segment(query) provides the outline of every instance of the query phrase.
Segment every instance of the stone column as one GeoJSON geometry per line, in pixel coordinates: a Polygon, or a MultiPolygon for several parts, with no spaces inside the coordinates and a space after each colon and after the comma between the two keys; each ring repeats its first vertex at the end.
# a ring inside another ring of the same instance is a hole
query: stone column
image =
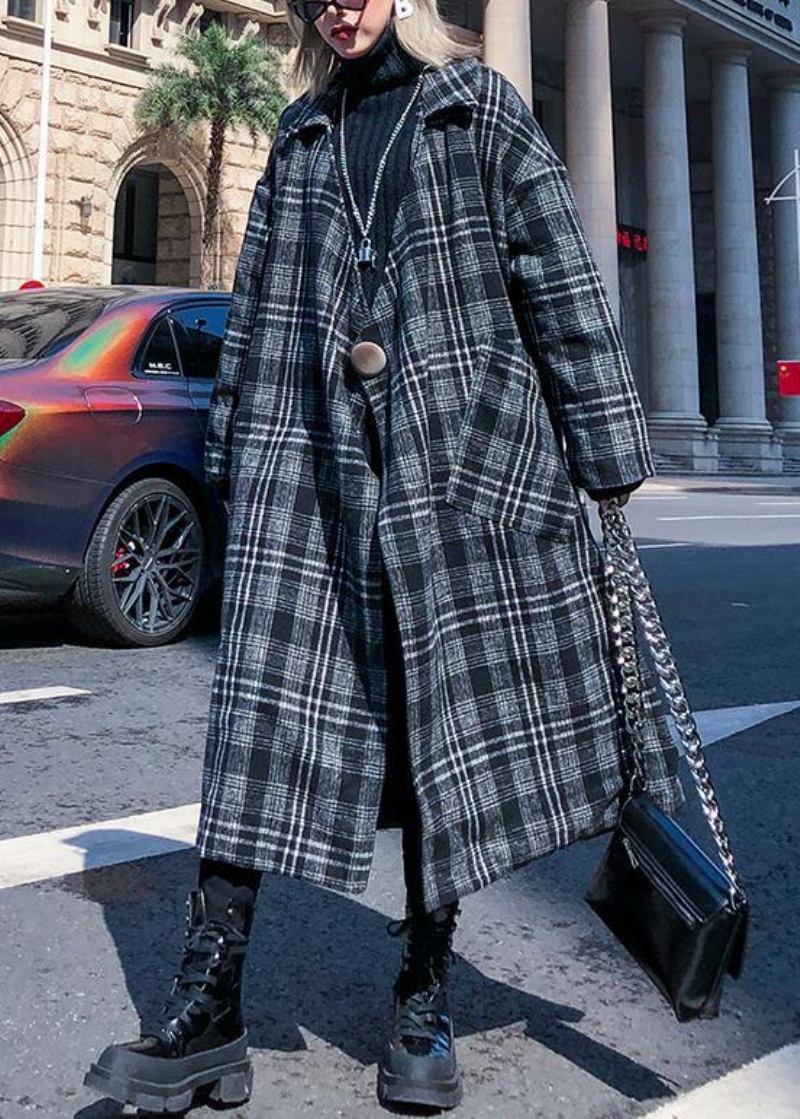
{"type": "Polygon", "coordinates": [[[529,0],[483,0],[483,60],[485,64],[502,73],[512,82],[528,105],[532,109],[533,97],[531,35],[529,0]]]}
{"type": "Polygon", "coordinates": [[[717,471],[717,440],[699,410],[697,331],[683,47],[683,29],[688,19],[673,12],[648,12],[635,20],[643,35],[644,75],[644,125],[648,247],[647,268],[649,318],[648,356],[650,399],[648,425],[654,449],[677,466],[705,472],[717,471]]]}
{"type": "Polygon", "coordinates": [[[615,316],[619,322],[619,289],[615,176],[608,15],[608,0],[566,0],[565,67],[566,159],[570,180],[587,237],[604,280],[615,316]]]}
{"type": "MultiPolygon", "coordinates": [[[[794,201],[776,201],[772,204],[777,334],[775,359],[800,359],[800,262],[798,258],[798,217],[794,201]]],[[[800,75],[795,71],[774,74],[767,79],[770,98],[772,188],[776,186],[794,166],[794,148],[800,148],[800,75]]],[[[784,462],[800,462],[800,397],[780,397],[780,414],[774,429],[783,437],[784,462]]],[[[796,192],[793,175],[776,193],[788,197],[796,192]]]]}
{"type": "Polygon", "coordinates": [[[721,464],[725,469],[774,473],[782,470],[781,441],[765,417],[764,368],[752,150],[751,141],[747,60],[751,52],[736,45],[728,44],[705,51],[711,66],[711,110],[715,245],[716,308],[720,417],[715,426],[719,434],[721,464]]]}

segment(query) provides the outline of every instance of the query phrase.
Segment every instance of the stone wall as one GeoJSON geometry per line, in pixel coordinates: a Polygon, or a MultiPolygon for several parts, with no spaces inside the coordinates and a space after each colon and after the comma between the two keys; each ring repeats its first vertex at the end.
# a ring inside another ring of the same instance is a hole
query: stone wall
{"type": "Polygon", "coordinates": [[[191,256],[192,252],[190,218],[186,197],[180,184],[174,174],[162,166],[159,171],[158,207],[159,211],[159,233],[157,249],[156,283],[163,285],[185,285],[189,283],[191,271],[191,256]]]}
{"type": "MultiPolygon", "coordinates": [[[[159,208],[158,283],[199,283],[207,140],[205,128],[189,135],[142,136],[134,121],[134,105],[151,72],[148,57],[155,64],[169,57],[163,49],[177,34],[167,14],[163,43],[156,46],[148,29],[154,27],[154,8],[139,31],[137,50],[117,47],[109,54],[98,41],[95,52],[59,40],[61,35],[99,11],[93,0],[78,0],[67,8],[69,27],[56,20],[52,67],[43,280],[48,283],[107,283],[111,281],[115,205],[124,176],[135,166],[157,166],[162,180],[159,208]],[[81,216],[81,199],[89,196],[92,213],[81,216]]],[[[0,68],[0,290],[12,290],[31,275],[35,181],[39,131],[41,35],[35,25],[19,30],[24,21],[5,21],[0,68]]],[[[218,286],[230,288],[253,188],[264,167],[270,144],[265,135],[253,149],[247,132],[229,133],[221,197],[221,235],[218,286]]],[[[286,24],[263,24],[260,32],[285,60],[290,46],[286,24]]],[[[185,18],[187,4],[171,7],[174,18],[185,18]]]]}

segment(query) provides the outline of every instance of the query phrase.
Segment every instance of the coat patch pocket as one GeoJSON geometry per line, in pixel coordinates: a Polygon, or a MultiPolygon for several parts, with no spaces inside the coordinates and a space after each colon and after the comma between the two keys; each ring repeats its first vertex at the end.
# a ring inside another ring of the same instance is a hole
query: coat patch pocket
{"type": "Polygon", "coordinates": [[[454,461],[451,465],[444,497],[449,505],[510,528],[548,538],[567,538],[582,507],[568,474],[542,393],[533,360],[521,350],[522,343],[496,335],[470,392],[461,424],[454,461]]]}

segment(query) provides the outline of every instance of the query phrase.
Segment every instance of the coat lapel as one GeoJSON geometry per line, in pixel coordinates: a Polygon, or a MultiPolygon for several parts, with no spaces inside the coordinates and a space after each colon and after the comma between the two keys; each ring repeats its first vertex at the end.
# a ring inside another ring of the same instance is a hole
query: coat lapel
{"type": "MultiPolygon", "coordinates": [[[[422,205],[423,195],[427,187],[426,162],[423,158],[425,128],[451,116],[471,114],[477,104],[474,67],[463,62],[481,65],[474,59],[453,61],[439,68],[431,64],[424,66],[425,75],[420,93],[422,127],[415,129],[411,150],[413,188],[406,193],[400,204],[392,235],[395,252],[390,252],[385,275],[374,299],[371,310],[366,307],[357,274],[356,249],[347,217],[343,186],[329,145],[314,145],[314,190],[319,197],[336,197],[339,203],[338,212],[342,220],[329,224],[319,246],[325,259],[318,260],[317,265],[333,274],[339,270],[334,263],[348,257],[351,277],[359,296],[350,302],[355,324],[358,329],[371,317],[380,317],[388,297],[388,284],[397,255],[402,253],[402,246],[398,246],[396,236],[405,230],[417,245],[431,244],[437,231],[425,225],[433,220],[422,205]]],[[[329,85],[314,98],[300,97],[293,105],[273,140],[282,155],[292,148],[292,139],[318,131],[331,133],[337,119],[342,86],[334,76],[329,85]]],[[[308,167],[302,159],[296,163],[289,157],[292,181],[308,174],[308,167]]],[[[420,284],[427,282],[424,273],[419,273],[420,284]]],[[[425,262],[417,259],[415,266],[425,268],[425,262]]]]}
{"type": "MultiPolygon", "coordinates": [[[[426,76],[421,93],[423,119],[426,125],[440,114],[455,110],[472,109],[478,102],[470,79],[471,71],[452,62],[440,67],[429,65],[425,67],[426,76]]],[[[335,75],[328,86],[313,98],[301,97],[295,103],[295,107],[278,130],[274,141],[282,151],[295,135],[309,129],[333,125],[341,93],[341,87],[335,75]]]]}
{"type": "MultiPolygon", "coordinates": [[[[374,324],[387,324],[391,319],[391,290],[401,258],[411,269],[402,294],[407,318],[422,320],[425,309],[420,306],[428,286],[429,253],[424,249],[440,236],[428,199],[430,192],[428,160],[424,158],[426,128],[454,116],[472,112],[477,103],[473,68],[456,61],[441,67],[427,66],[420,93],[420,127],[416,127],[411,147],[412,187],[404,195],[394,224],[393,243],[381,282],[369,309],[362,298],[353,298],[353,288],[358,282],[355,246],[345,208],[344,195],[331,144],[323,142],[337,120],[342,87],[335,79],[314,99],[298,99],[273,140],[286,164],[285,182],[303,193],[311,214],[329,214],[322,226],[311,217],[304,230],[313,245],[314,280],[323,286],[309,312],[313,316],[325,382],[328,415],[335,446],[349,449],[359,440],[363,419],[352,393],[345,391],[340,372],[346,340],[340,326],[347,321],[356,332],[374,324]]],[[[415,383],[402,391],[425,392],[417,382],[424,378],[427,332],[405,330],[402,340],[409,377],[394,379],[397,384],[412,378],[415,383]]],[[[339,464],[343,492],[348,492],[353,456],[345,454],[339,464]]],[[[352,484],[363,486],[363,471],[359,469],[352,484]]],[[[394,404],[401,422],[404,403],[401,399],[394,404]]],[[[391,337],[382,337],[384,345],[394,345],[391,337]]]]}

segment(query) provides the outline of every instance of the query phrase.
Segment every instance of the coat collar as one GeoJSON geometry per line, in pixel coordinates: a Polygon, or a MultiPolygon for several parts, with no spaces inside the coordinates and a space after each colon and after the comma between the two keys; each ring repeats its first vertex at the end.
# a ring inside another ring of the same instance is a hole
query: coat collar
{"type": "MultiPolygon", "coordinates": [[[[428,65],[424,68],[426,73],[420,94],[423,118],[425,123],[440,113],[454,109],[465,108],[470,112],[477,102],[474,86],[473,67],[464,63],[480,64],[477,59],[469,56],[465,59],[455,60],[440,67],[428,65]]],[[[328,87],[311,100],[304,96],[298,99],[294,110],[277,132],[274,141],[281,150],[295,134],[316,127],[332,125],[341,94],[340,86],[334,78],[328,87]]]]}

